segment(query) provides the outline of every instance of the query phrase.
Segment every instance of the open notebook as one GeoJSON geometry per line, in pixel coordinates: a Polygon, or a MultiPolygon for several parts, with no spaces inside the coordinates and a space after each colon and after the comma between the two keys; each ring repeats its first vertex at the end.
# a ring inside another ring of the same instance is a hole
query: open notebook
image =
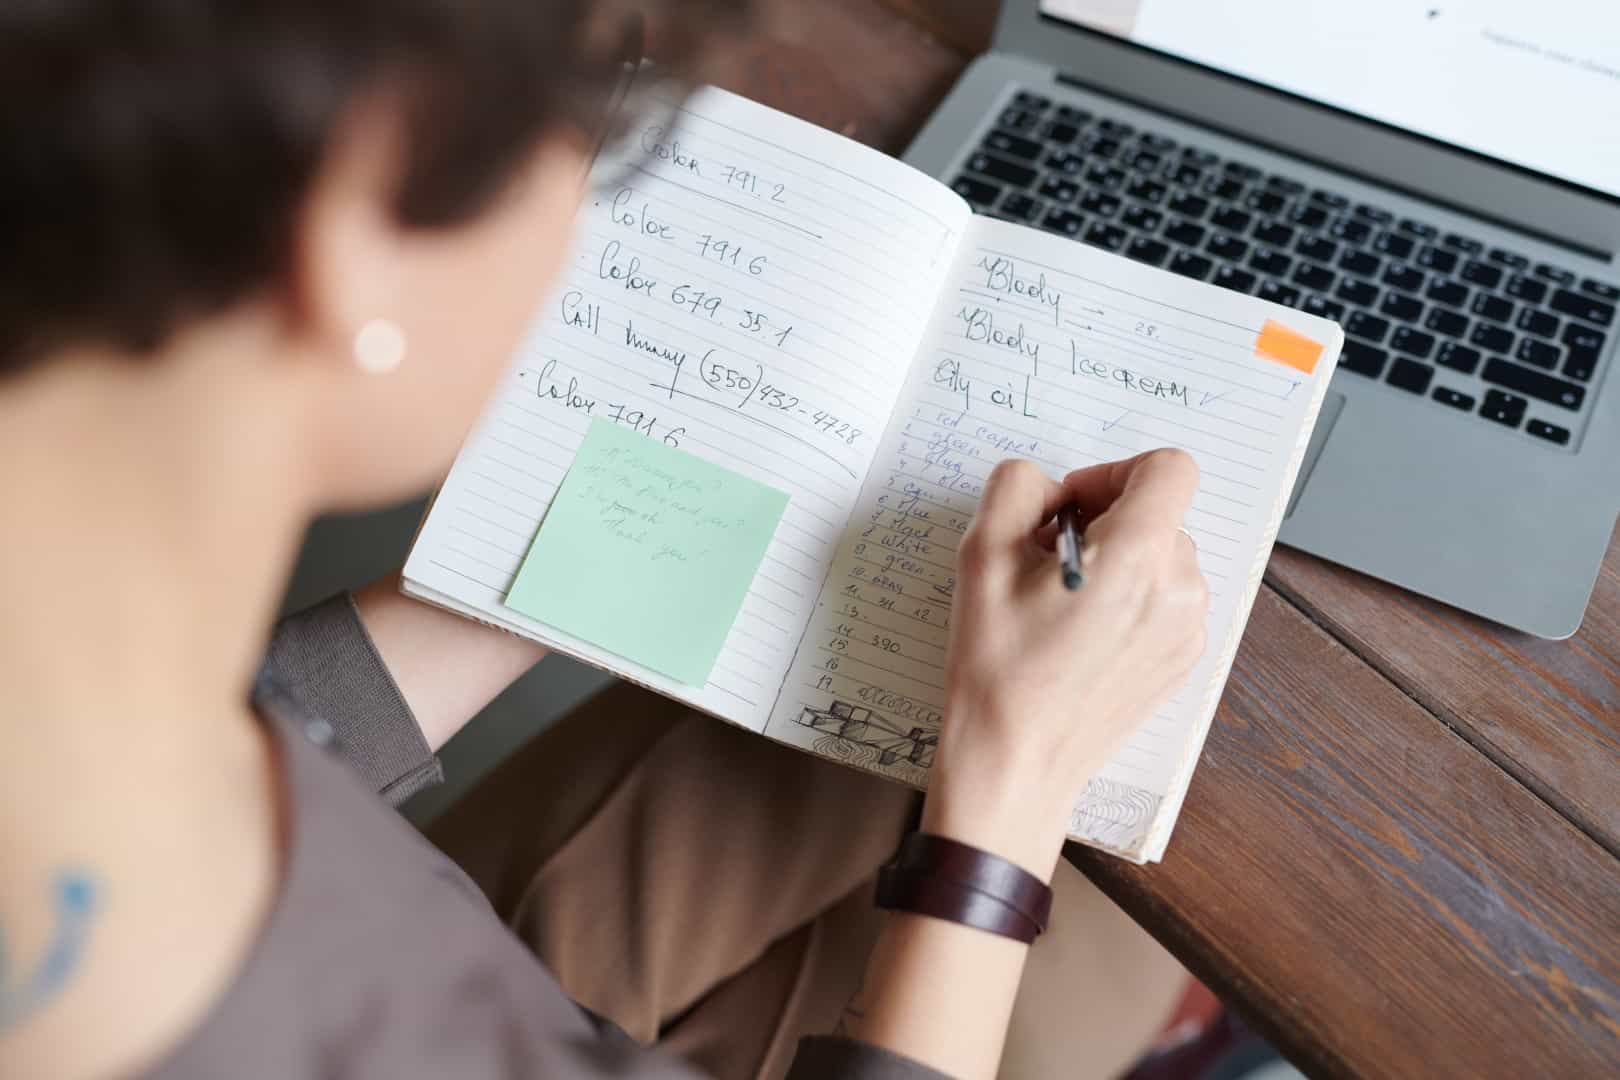
{"type": "Polygon", "coordinates": [[[1139,862],[1161,857],[1222,689],[1343,337],[1337,325],[1030,229],[978,216],[946,186],[872,149],[723,91],[706,89],[687,103],[672,127],[644,130],[637,162],[603,162],[581,213],[577,247],[564,279],[543,303],[511,369],[439,491],[404,569],[407,593],[536,640],[757,733],[918,786],[926,784],[944,704],[942,668],[955,588],[954,550],[993,463],[1007,456],[1029,457],[1053,474],[1165,445],[1186,447],[1202,466],[1202,484],[1188,519],[1212,593],[1207,651],[1187,684],[1080,794],[1068,827],[1072,837],[1139,862]],[[785,492],[790,501],[706,685],[687,686],[515,612],[503,600],[592,418],[608,419],[785,492]]]}

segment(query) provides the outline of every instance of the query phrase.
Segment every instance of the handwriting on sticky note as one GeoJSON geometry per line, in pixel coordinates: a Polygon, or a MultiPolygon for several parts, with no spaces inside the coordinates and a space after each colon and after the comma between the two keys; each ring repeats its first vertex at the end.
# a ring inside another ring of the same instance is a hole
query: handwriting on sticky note
{"type": "Polygon", "coordinates": [[[1266,320],[1256,341],[1255,350],[1257,355],[1293,368],[1310,375],[1323,352],[1323,345],[1275,320],[1266,320]]]}
{"type": "Polygon", "coordinates": [[[703,685],[743,603],[789,499],[784,493],[600,418],[593,421],[507,596],[508,607],[689,685],[703,685]]]}

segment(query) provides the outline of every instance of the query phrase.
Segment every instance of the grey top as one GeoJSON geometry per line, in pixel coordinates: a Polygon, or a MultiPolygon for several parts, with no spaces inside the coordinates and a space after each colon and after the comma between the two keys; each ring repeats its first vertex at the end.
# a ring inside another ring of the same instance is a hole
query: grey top
{"type": "MultiPolygon", "coordinates": [[[[289,816],[286,863],[271,913],[244,966],[201,1024],[150,1075],[157,1078],[389,1078],[683,1078],[697,1075],[683,1064],[643,1048],[587,1015],[501,921],[472,881],[379,798],[395,803],[442,778],[441,769],[346,595],[283,621],[277,629],[254,702],[278,741],[289,816]]],[[[941,1073],[869,1045],[832,1036],[803,1039],[789,1080],[834,1076],[868,1080],[941,1080],[941,1073]]]]}

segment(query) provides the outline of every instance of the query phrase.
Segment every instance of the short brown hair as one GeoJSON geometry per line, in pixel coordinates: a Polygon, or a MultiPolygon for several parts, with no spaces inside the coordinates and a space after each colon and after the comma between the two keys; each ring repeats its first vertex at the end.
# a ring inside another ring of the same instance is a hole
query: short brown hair
{"type": "MultiPolygon", "coordinates": [[[[362,94],[381,89],[398,96],[408,143],[395,208],[403,224],[441,227],[466,220],[485,208],[545,130],[588,124],[619,73],[623,47],[599,33],[605,5],[585,0],[9,0],[0,7],[0,375],[68,342],[98,342],[143,352],[159,344],[187,320],[219,310],[272,282],[286,268],[295,216],[343,114],[362,94]]],[[[723,26],[747,6],[746,0],[669,0],[681,26],[723,26]]],[[[664,40],[672,55],[692,50],[702,37],[691,32],[664,40]]],[[[618,3],[615,12],[633,18],[631,5],[618,3]]]]}

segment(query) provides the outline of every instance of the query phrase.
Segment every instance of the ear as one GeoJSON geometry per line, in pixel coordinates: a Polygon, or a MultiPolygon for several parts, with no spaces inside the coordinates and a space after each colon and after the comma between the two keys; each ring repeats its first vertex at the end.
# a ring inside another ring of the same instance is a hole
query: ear
{"type": "Polygon", "coordinates": [[[400,301],[399,260],[404,237],[391,209],[403,166],[401,122],[396,111],[378,97],[352,106],[327,141],[327,154],[297,216],[291,258],[284,284],[285,329],[298,346],[294,351],[327,362],[349,364],[356,332],[372,319],[395,318],[400,301]]]}

